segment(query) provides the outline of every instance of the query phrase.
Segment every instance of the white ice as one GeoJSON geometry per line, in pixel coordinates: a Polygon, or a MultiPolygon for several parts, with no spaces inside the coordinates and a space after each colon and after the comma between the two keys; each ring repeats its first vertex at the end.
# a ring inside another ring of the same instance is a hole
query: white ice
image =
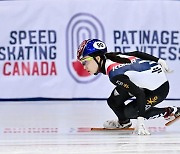
{"type": "MultiPolygon", "coordinates": [[[[81,128],[102,127],[103,121],[116,118],[113,112],[108,107],[105,101],[48,101],[44,102],[0,102],[0,154],[106,154],[137,154],[180,154],[180,128],[179,121],[170,126],[166,127],[164,125],[166,121],[162,118],[146,121],[146,124],[151,132],[151,136],[141,136],[135,135],[130,131],[87,131],[87,129],[79,129],[81,128]]],[[[160,106],[175,105],[179,103],[175,101],[166,101],[160,106]]],[[[135,120],[133,120],[133,127],[135,127],[135,120]]]]}

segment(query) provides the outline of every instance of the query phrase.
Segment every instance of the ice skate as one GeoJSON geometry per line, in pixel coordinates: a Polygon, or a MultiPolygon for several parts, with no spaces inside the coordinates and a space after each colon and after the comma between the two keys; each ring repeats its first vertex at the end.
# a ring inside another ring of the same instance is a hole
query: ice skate
{"type": "Polygon", "coordinates": [[[131,127],[132,124],[130,120],[124,121],[126,122],[121,123],[117,120],[109,120],[105,122],[104,121],[103,127],[109,129],[116,129],[117,128],[122,129],[131,127]]]}
{"type": "Polygon", "coordinates": [[[166,121],[167,119],[168,122],[164,125],[169,126],[170,125],[179,119],[180,115],[180,108],[178,107],[168,107],[167,110],[167,112],[164,117],[166,121]]]}

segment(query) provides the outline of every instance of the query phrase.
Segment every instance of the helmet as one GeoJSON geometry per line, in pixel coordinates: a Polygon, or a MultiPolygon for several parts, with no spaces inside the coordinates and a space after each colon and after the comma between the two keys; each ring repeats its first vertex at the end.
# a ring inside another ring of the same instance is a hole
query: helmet
{"type": "Polygon", "coordinates": [[[107,52],[107,48],[105,43],[100,40],[96,39],[87,39],[89,40],[84,40],[80,45],[77,52],[77,59],[79,60],[84,57],[90,55],[88,56],[92,56],[96,54],[97,55],[102,55],[106,53],[107,52]]]}

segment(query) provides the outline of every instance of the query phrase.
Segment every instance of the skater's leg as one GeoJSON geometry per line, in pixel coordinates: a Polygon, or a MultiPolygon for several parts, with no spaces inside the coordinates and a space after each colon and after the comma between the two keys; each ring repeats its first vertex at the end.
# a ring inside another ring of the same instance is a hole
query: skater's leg
{"type": "MultiPolygon", "coordinates": [[[[152,91],[145,89],[144,88],[147,102],[146,103],[146,107],[145,118],[149,119],[150,118],[156,118],[161,116],[165,116],[169,111],[168,112],[168,108],[159,108],[153,107],[163,101],[166,97],[169,91],[169,83],[167,82],[165,83],[157,89],[153,91],[152,91]]],[[[138,111],[137,104],[136,100],[134,100],[128,104],[125,108],[125,116],[129,118],[137,118],[138,115],[138,111]]]]}
{"type": "Polygon", "coordinates": [[[131,126],[132,124],[129,118],[125,117],[124,112],[125,105],[124,102],[133,96],[130,96],[127,92],[119,90],[115,88],[112,92],[110,97],[108,98],[107,102],[110,108],[111,108],[118,118],[117,120],[108,120],[103,124],[104,128],[112,128],[110,129],[117,128],[127,128],[131,126]]]}
{"type": "Polygon", "coordinates": [[[129,120],[127,119],[129,118],[125,117],[124,112],[125,105],[124,102],[130,98],[133,97],[129,95],[128,92],[122,91],[118,90],[120,89],[115,88],[112,92],[110,97],[107,100],[107,102],[110,108],[111,108],[118,118],[118,120],[123,122],[124,121],[129,120]]]}
{"type": "MultiPolygon", "coordinates": [[[[148,119],[152,119],[164,116],[169,112],[168,108],[161,108],[153,107],[154,106],[150,107],[146,112],[145,110],[145,118],[148,119]]],[[[132,119],[136,119],[138,116],[138,109],[136,103],[137,103],[135,99],[134,101],[130,102],[125,108],[124,112],[126,117],[132,119]]]]}
{"type": "MultiPolygon", "coordinates": [[[[180,109],[176,107],[169,107],[161,108],[153,107],[153,106],[149,108],[145,113],[145,118],[148,119],[153,119],[161,117],[163,117],[167,120],[173,120],[175,117],[179,117],[180,113],[179,114],[180,110],[179,112],[180,109]]],[[[138,116],[138,109],[136,103],[137,103],[135,99],[134,101],[130,102],[125,108],[124,110],[125,116],[126,117],[130,119],[136,119],[138,116]]]]}

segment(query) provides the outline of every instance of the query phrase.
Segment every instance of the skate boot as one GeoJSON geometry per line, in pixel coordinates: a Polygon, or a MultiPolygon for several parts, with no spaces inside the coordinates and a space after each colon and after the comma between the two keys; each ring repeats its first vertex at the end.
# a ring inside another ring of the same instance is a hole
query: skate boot
{"type": "Polygon", "coordinates": [[[168,121],[165,125],[168,126],[169,125],[174,121],[178,119],[179,119],[180,115],[180,107],[170,107],[166,108],[166,114],[164,115],[164,119],[168,121]]]}
{"type": "Polygon", "coordinates": [[[122,129],[125,128],[129,128],[132,124],[130,120],[128,118],[128,120],[121,122],[118,121],[120,120],[109,120],[105,122],[104,121],[103,127],[109,129],[122,128],[122,129]]]}

